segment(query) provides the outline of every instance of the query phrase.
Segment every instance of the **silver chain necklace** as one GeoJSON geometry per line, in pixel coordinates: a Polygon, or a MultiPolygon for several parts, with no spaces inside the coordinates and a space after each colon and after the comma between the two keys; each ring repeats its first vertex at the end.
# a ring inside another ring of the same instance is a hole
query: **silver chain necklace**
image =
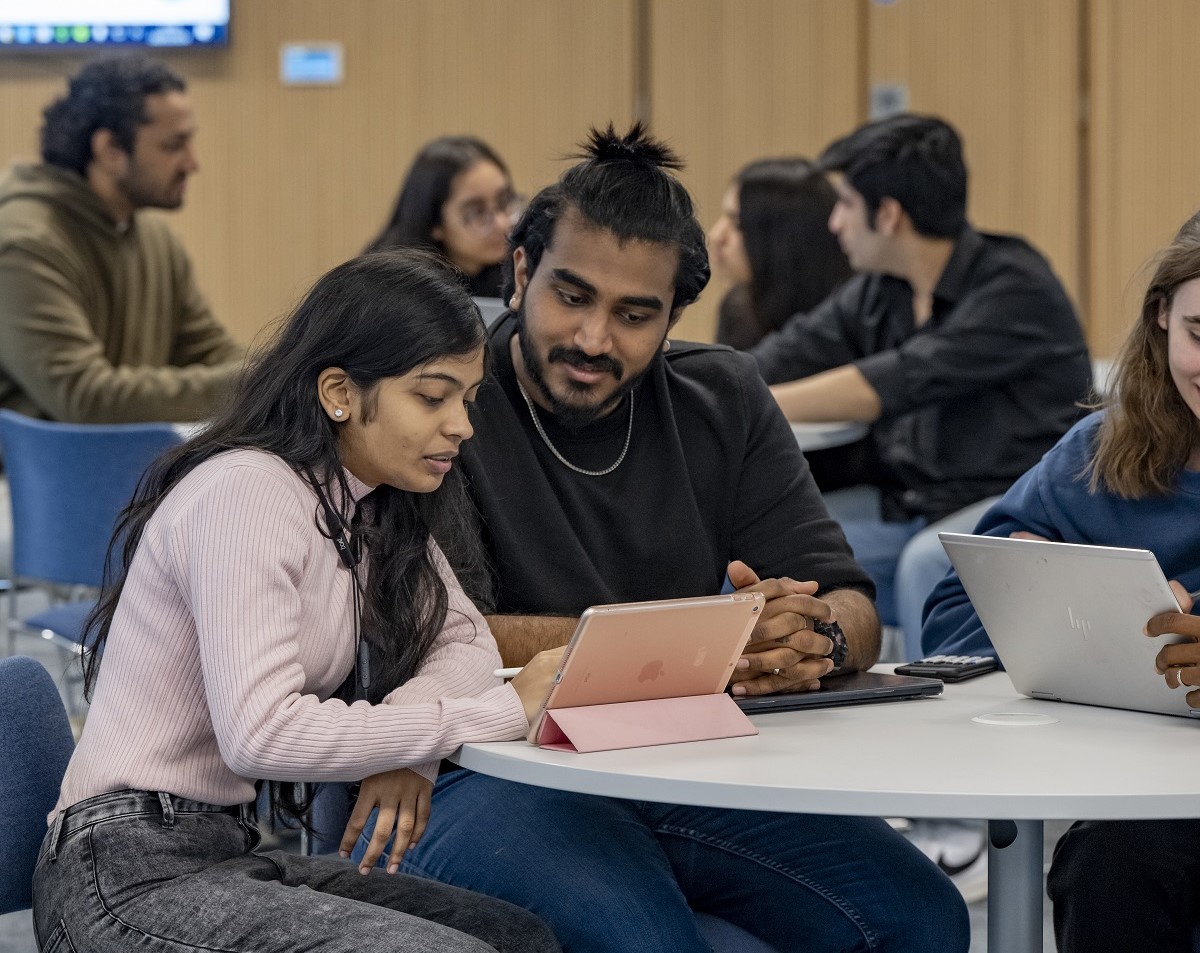
{"type": "Polygon", "coordinates": [[[634,405],[634,397],[632,389],[629,393],[630,408],[628,429],[624,445],[616,461],[607,468],[600,470],[588,470],[575,465],[566,459],[553,444],[540,421],[534,404],[517,377],[517,386],[529,410],[535,428],[545,444],[557,460],[572,471],[585,476],[594,477],[600,477],[610,474],[619,467],[625,458],[630,445],[633,425],[634,405]]]}

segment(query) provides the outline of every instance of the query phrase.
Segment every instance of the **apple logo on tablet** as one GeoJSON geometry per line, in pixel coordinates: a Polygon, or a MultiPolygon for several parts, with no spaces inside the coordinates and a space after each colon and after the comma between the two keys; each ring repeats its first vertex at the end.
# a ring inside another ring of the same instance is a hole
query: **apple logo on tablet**
{"type": "Polygon", "coordinates": [[[656,660],[645,664],[638,677],[638,683],[657,680],[663,673],[663,660],[656,660]]]}

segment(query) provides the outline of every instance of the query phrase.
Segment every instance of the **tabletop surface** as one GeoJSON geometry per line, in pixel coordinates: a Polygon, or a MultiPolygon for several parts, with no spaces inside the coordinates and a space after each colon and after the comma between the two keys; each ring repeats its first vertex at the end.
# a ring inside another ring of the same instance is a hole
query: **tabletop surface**
{"type": "Polygon", "coordinates": [[[791,423],[792,431],[802,451],[811,451],[850,444],[866,436],[868,429],[867,424],[851,421],[835,421],[815,423],[791,423]]]}
{"type": "Polygon", "coordinates": [[[1200,720],[1028,699],[1016,693],[1004,672],[946,686],[942,697],[810,711],[755,715],[758,736],[585,754],[541,750],[522,741],[465,745],[452,759],[467,768],[498,777],[560,789],[637,799],[733,808],[837,814],[1029,819],[1162,818],[1200,816],[1200,720]],[[1049,724],[1011,726],[980,723],[973,718],[998,714],[1054,718],[1049,724]]]}

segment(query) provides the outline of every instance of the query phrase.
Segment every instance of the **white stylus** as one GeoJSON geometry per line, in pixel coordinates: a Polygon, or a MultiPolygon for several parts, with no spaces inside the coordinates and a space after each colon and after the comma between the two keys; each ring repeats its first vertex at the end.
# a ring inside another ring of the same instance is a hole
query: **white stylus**
{"type": "Polygon", "coordinates": [[[515,667],[513,668],[502,668],[494,670],[494,676],[506,679],[511,679],[517,676],[522,671],[522,667],[515,667]]]}

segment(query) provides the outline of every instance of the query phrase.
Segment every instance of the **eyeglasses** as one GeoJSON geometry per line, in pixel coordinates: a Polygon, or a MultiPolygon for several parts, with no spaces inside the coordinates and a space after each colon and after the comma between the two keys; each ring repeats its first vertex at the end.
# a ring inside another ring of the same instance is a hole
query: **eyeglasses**
{"type": "Polygon", "coordinates": [[[501,214],[511,220],[516,219],[524,209],[525,201],[523,197],[514,194],[500,196],[494,203],[483,200],[473,200],[464,204],[459,211],[460,220],[465,227],[481,234],[489,232],[496,227],[496,217],[501,214]]]}

